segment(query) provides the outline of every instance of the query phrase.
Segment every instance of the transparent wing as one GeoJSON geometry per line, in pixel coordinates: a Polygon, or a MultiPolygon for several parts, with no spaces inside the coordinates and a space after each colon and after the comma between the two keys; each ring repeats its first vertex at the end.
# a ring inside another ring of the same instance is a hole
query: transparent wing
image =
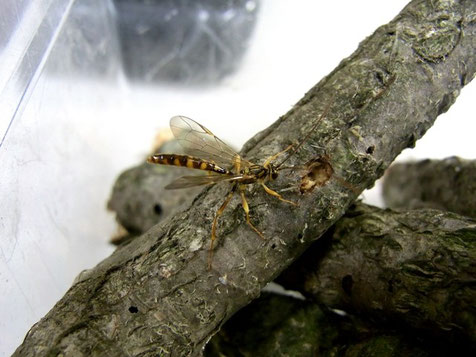
{"type": "Polygon", "coordinates": [[[219,174],[215,175],[210,175],[185,176],[179,178],[171,183],[164,188],[167,189],[174,189],[194,187],[197,186],[213,184],[224,181],[232,181],[240,179],[244,176],[242,175],[227,175],[219,174]]]}
{"type": "Polygon", "coordinates": [[[187,154],[200,158],[206,159],[228,168],[232,166],[239,159],[241,166],[251,166],[250,162],[241,158],[239,154],[217,137],[209,130],[202,125],[187,117],[183,116],[174,116],[170,121],[171,130],[178,141],[185,150],[187,154]]]}

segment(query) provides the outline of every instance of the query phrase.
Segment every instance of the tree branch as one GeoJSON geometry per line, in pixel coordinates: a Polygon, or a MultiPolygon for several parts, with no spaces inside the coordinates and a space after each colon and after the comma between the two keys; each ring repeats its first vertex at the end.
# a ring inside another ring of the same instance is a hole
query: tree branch
{"type": "Polygon", "coordinates": [[[296,190],[285,194],[286,198],[298,200],[299,208],[291,207],[263,193],[260,187],[252,187],[247,194],[250,198],[253,223],[264,232],[267,240],[263,241],[245,224],[239,202],[233,201],[223,216],[211,271],[207,271],[206,265],[211,223],[214,213],[225,197],[228,187],[220,184],[204,190],[187,210],[177,214],[117,251],[93,269],[83,274],[51,311],[31,329],[13,356],[72,355],[76,356],[131,355],[149,356],[166,355],[178,356],[199,355],[207,341],[232,314],[258,296],[263,286],[273,279],[342,215],[360,191],[372,185],[400,151],[413,144],[454,101],[462,87],[473,78],[476,67],[474,52],[476,45],[475,17],[476,7],[474,0],[436,2],[419,0],[411,2],[390,24],[381,27],[371,36],[362,42],[356,52],[342,62],[336,69],[313,88],[284,116],[268,129],[254,137],[243,150],[248,158],[258,162],[305,137],[332,98],[333,104],[327,116],[289,163],[303,163],[321,156],[325,151],[336,174],[324,187],[298,197],[297,182],[282,176],[272,188],[281,189],[287,184],[296,190]],[[352,185],[350,189],[335,177],[343,179],[352,185]]]}
{"type": "Polygon", "coordinates": [[[423,160],[418,162],[400,163],[392,165],[386,173],[383,188],[384,200],[389,207],[396,208],[431,208],[447,210],[471,217],[476,218],[476,160],[465,160],[455,157],[451,157],[444,160],[423,160]]]}
{"type": "Polygon", "coordinates": [[[255,356],[265,357],[286,356],[321,356],[325,357],[338,356],[361,356],[449,356],[453,355],[464,356],[474,355],[467,345],[448,344],[447,340],[424,339],[420,334],[413,334],[406,330],[398,330],[397,326],[376,326],[349,314],[342,316],[320,306],[314,302],[300,300],[287,296],[265,293],[234,315],[210,341],[205,350],[205,357],[232,357],[255,356]]]}
{"type": "Polygon", "coordinates": [[[344,310],[393,327],[399,327],[403,331],[411,329],[418,330],[418,336],[436,336],[447,341],[460,342],[476,350],[476,290],[474,286],[476,275],[476,221],[454,213],[428,209],[398,212],[357,204],[320,240],[313,245],[306,253],[278,278],[279,283],[289,289],[297,290],[309,297],[329,307],[344,310]]]}

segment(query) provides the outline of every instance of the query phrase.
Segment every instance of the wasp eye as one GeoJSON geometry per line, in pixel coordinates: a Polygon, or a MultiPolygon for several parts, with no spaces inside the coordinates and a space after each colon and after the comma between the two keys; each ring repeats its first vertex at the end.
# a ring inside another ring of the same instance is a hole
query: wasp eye
{"type": "Polygon", "coordinates": [[[277,179],[278,175],[278,173],[277,172],[273,172],[271,175],[272,180],[273,180],[277,179]]]}

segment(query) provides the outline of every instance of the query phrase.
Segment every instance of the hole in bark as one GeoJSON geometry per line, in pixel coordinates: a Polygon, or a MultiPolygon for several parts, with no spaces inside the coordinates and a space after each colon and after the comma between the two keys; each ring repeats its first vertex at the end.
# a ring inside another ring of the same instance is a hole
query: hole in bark
{"type": "Polygon", "coordinates": [[[373,145],[372,145],[368,147],[366,151],[366,153],[371,155],[372,154],[373,154],[375,150],[375,146],[373,145]]]}
{"type": "Polygon", "coordinates": [[[351,294],[353,283],[353,279],[351,275],[347,275],[343,277],[342,282],[342,287],[345,293],[350,296],[351,294]]]}
{"type": "Polygon", "coordinates": [[[388,283],[388,291],[391,293],[393,293],[393,282],[391,279],[388,283]]]}
{"type": "Polygon", "coordinates": [[[155,204],[153,208],[155,213],[155,214],[159,215],[162,214],[162,210],[163,211],[161,206],[158,202],[157,204],[155,204]]]}
{"type": "Polygon", "coordinates": [[[130,306],[129,309],[128,309],[130,313],[138,313],[138,308],[134,306],[130,306]]]}
{"type": "Polygon", "coordinates": [[[301,177],[300,190],[301,194],[312,191],[316,187],[321,187],[325,185],[330,179],[334,171],[330,163],[328,155],[324,155],[316,158],[310,161],[306,164],[307,174],[301,177]]]}
{"type": "Polygon", "coordinates": [[[274,242],[271,246],[271,249],[275,249],[276,248],[276,244],[274,242]]]}
{"type": "Polygon", "coordinates": [[[303,237],[303,234],[301,233],[300,232],[297,236],[297,237],[300,241],[303,237]]]}

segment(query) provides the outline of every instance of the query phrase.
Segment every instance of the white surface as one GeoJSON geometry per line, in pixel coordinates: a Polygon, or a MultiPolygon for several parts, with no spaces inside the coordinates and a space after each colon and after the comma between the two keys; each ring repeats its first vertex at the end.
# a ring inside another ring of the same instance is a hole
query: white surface
{"type": "MultiPolygon", "coordinates": [[[[19,345],[28,329],[51,309],[83,269],[91,268],[112,251],[107,242],[116,230],[113,216],[105,211],[105,205],[115,178],[122,170],[140,161],[149,150],[157,130],[167,126],[170,117],[177,114],[187,115],[206,125],[222,138],[239,147],[252,135],[266,127],[292,107],[308,89],[357,48],[359,42],[381,25],[391,20],[408,1],[337,1],[333,2],[268,0],[263,3],[254,37],[240,72],[224,81],[220,86],[197,91],[160,87],[138,88],[124,85],[117,67],[117,48],[113,46],[100,50],[109,55],[112,70],[103,78],[88,78],[87,74],[63,73],[58,68],[64,49],[54,49],[43,73],[19,116],[14,121],[0,149],[0,345],[0,356],[8,356],[19,345]]],[[[474,113],[471,105],[476,95],[474,83],[464,89],[456,104],[434,126],[413,150],[404,152],[401,157],[426,158],[440,158],[455,155],[471,158],[476,157],[474,113]]],[[[365,194],[373,202],[379,201],[374,192],[365,194]]]]}

